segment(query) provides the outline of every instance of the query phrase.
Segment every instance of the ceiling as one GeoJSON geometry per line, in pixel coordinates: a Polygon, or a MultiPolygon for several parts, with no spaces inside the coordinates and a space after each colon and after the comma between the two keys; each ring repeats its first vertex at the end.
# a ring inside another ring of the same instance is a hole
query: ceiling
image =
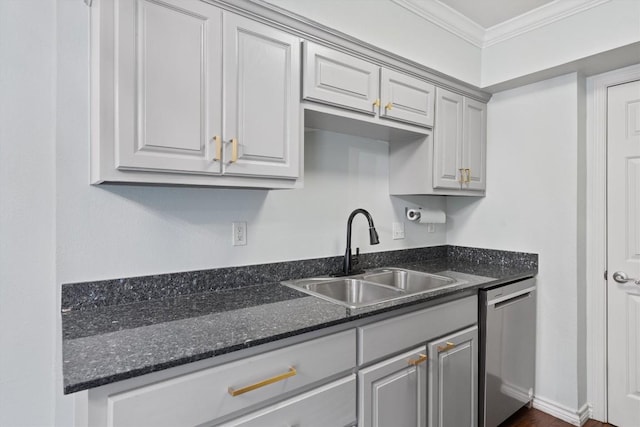
{"type": "Polygon", "coordinates": [[[481,48],[487,47],[568,17],[612,0],[388,0],[481,48]]]}
{"type": "Polygon", "coordinates": [[[554,0],[475,0],[471,1],[467,0],[439,0],[441,2],[462,14],[482,27],[486,29],[526,13],[530,11],[553,1],[554,0]]]}

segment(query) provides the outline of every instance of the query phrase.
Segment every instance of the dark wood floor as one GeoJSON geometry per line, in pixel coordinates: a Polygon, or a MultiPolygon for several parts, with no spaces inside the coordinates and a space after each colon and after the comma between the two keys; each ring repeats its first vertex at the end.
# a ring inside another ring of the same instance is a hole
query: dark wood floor
{"type": "MultiPolygon", "coordinates": [[[[571,427],[572,424],[563,421],[536,409],[525,407],[521,409],[499,426],[502,427],[571,427]]],[[[616,427],[612,425],[592,420],[588,420],[583,427],[616,427]]]]}

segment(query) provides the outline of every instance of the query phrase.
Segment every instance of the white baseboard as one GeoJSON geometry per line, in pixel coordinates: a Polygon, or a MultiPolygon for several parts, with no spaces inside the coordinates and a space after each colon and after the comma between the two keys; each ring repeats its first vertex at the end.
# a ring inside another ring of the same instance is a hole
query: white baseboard
{"type": "Polygon", "coordinates": [[[576,426],[582,426],[590,417],[591,409],[589,404],[584,404],[580,409],[576,410],[567,407],[551,400],[536,396],[533,400],[533,407],[539,410],[555,417],[576,426]]]}

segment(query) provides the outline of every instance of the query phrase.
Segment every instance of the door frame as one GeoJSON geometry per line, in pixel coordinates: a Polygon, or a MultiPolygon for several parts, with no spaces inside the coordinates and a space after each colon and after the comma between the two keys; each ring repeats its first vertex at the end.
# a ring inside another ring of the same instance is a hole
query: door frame
{"type": "Polygon", "coordinates": [[[607,91],[609,87],[640,79],[640,64],[593,76],[588,78],[586,93],[587,101],[586,166],[587,170],[586,185],[587,190],[586,199],[586,262],[587,330],[587,399],[591,407],[591,418],[602,421],[608,421],[607,395],[607,283],[603,274],[607,267],[606,189],[607,181],[607,91]]]}

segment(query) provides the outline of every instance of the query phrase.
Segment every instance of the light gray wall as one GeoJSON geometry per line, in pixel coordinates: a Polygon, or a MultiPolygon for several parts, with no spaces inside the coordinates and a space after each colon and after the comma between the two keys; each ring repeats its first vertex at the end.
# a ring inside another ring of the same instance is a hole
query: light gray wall
{"type": "Polygon", "coordinates": [[[538,297],[536,397],[567,408],[579,409],[578,383],[587,372],[578,372],[578,360],[584,357],[583,343],[578,340],[579,324],[578,306],[585,303],[579,299],[577,278],[578,262],[578,126],[578,77],[574,73],[524,87],[495,94],[488,107],[487,197],[478,201],[462,198],[447,198],[447,243],[452,244],[539,253],[538,297]]]}
{"type": "Polygon", "coordinates": [[[54,0],[0,0],[0,426],[52,425],[54,410],[54,351],[56,339],[55,232],[55,94],[55,42],[56,13],[54,0]]]}

